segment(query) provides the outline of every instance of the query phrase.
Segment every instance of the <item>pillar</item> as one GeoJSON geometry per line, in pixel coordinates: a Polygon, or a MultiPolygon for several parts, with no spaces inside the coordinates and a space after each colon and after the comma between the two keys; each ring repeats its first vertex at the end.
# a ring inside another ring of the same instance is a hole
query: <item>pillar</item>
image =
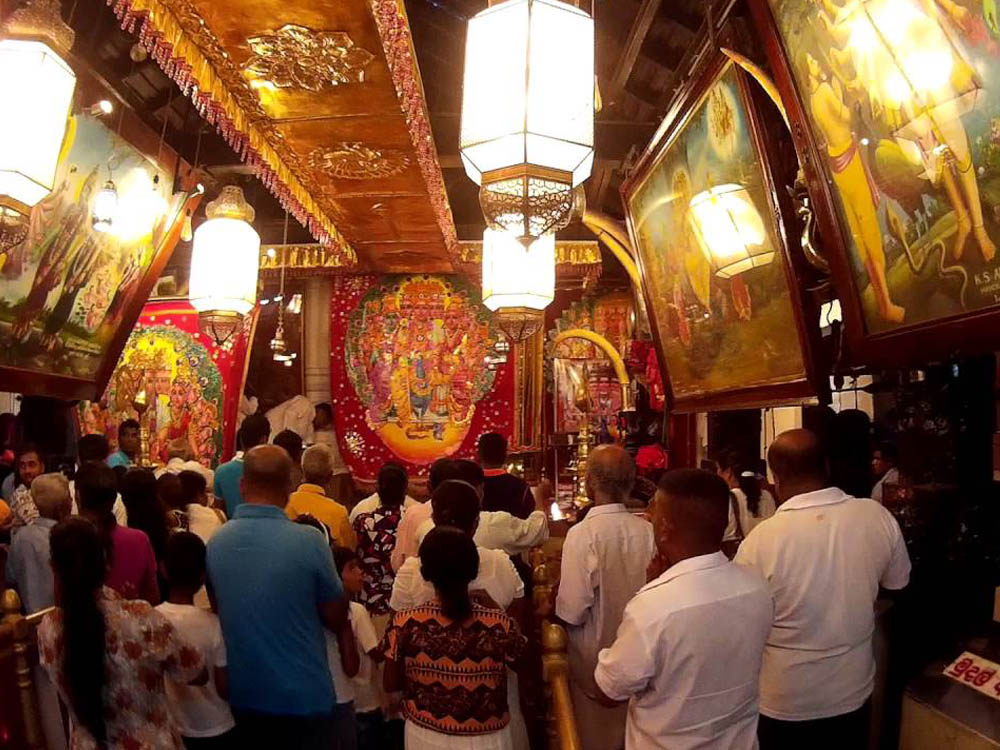
{"type": "Polygon", "coordinates": [[[305,396],[313,403],[327,402],[331,399],[330,352],[330,311],[332,284],[330,277],[307,277],[303,302],[304,319],[303,357],[305,396]]]}

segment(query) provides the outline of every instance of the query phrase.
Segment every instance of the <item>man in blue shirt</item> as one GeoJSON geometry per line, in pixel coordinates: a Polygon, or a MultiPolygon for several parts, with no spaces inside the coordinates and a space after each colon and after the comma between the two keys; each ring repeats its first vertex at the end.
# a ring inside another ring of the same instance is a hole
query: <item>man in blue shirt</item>
{"type": "Polygon", "coordinates": [[[230,705],[236,718],[238,736],[243,747],[336,748],[334,689],[326,655],[324,626],[336,633],[349,628],[346,599],[326,540],[312,528],[291,522],[284,513],[290,489],[291,459],[281,447],[266,445],[250,449],[243,460],[241,486],[243,501],[232,518],[211,539],[207,552],[208,575],[217,605],[227,651],[230,705]]]}
{"type": "Polygon", "coordinates": [[[219,466],[215,473],[213,491],[216,498],[221,498],[225,504],[225,509],[228,517],[232,519],[237,508],[243,501],[241,490],[241,480],[244,470],[244,451],[249,451],[256,446],[266,444],[270,435],[270,425],[265,415],[256,414],[246,417],[237,434],[237,447],[238,451],[233,459],[219,466]]]}
{"type": "Polygon", "coordinates": [[[126,419],[118,427],[118,440],[119,450],[107,457],[107,464],[112,468],[122,467],[129,468],[134,464],[140,453],[140,423],[134,419],[126,419]]]}

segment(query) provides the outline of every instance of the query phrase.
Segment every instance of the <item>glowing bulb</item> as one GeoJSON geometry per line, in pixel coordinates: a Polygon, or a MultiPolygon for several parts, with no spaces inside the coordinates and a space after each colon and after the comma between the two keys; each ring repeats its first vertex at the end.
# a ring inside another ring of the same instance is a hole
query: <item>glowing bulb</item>
{"type": "Polygon", "coordinates": [[[118,211],[118,196],[115,184],[109,179],[95,197],[92,216],[92,225],[94,230],[103,233],[110,232],[114,224],[116,215],[118,211]]]}

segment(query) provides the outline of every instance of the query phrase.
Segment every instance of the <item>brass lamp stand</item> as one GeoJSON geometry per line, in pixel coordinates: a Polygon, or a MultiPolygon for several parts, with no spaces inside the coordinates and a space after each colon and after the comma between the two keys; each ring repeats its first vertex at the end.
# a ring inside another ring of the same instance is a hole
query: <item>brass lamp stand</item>
{"type": "Polygon", "coordinates": [[[140,453],[137,464],[142,468],[154,468],[150,460],[150,435],[149,424],[147,413],[150,405],[149,403],[146,389],[143,387],[136,392],[132,402],[132,406],[138,414],[138,420],[140,424],[140,453]]]}

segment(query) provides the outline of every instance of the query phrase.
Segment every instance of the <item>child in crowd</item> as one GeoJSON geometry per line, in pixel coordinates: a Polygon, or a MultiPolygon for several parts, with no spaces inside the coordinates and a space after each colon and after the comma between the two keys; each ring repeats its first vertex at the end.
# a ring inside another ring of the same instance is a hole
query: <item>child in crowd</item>
{"type": "Polygon", "coordinates": [[[177,476],[180,490],[179,497],[180,508],[173,510],[176,527],[196,534],[206,544],[226,520],[225,514],[220,510],[210,506],[207,493],[208,487],[206,477],[195,471],[183,470],[177,476]]]}
{"type": "Polygon", "coordinates": [[[227,694],[226,652],[220,625],[216,614],[194,605],[194,596],[203,586],[206,576],[206,547],[197,535],[182,530],[173,534],[167,542],[165,565],[169,591],[168,600],[155,608],[175,627],[182,639],[199,651],[209,672],[209,681],[200,688],[167,680],[166,691],[173,717],[188,750],[227,748],[233,747],[235,720],[225,699],[227,694]]]}

